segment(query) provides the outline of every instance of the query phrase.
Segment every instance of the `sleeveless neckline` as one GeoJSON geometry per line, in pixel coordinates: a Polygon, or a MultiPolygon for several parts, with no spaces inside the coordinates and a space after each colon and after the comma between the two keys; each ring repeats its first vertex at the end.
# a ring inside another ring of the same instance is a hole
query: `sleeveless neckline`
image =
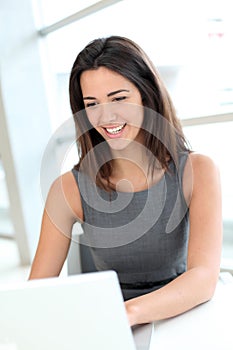
{"type": "MultiPolygon", "coordinates": [[[[119,194],[126,195],[134,195],[148,193],[148,191],[150,191],[161,185],[166,180],[167,172],[168,171],[165,171],[161,178],[156,182],[154,183],[149,187],[148,188],[136,191],[119,191],[113,190],[111,191],[115,194],[121,193],[119,194]]],[[[102,191],[106,193],[110,193],[109,192],[103,189],[96,185],[99,191],[102,191]]]]}

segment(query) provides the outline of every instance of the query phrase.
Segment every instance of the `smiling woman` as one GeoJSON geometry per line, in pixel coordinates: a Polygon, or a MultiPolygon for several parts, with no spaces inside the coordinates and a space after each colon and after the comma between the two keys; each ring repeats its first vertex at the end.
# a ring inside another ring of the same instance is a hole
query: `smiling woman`
{"type": "MultiPolygon", "coordinates": [[[[107,189],[106,184],[113,181],[112,164],[116,163],[116,159],[110,161],[111,156],[110,151],[106,146],[103,152],[104,145],[95,150],[95,146],[99,145],[106,139],[110,148],[118,150],[123,149],[129,144],[129,140],[134,140],[141,143],[149,152],[146,157],[148,160],[144,165],[147,177],[150,169],[153,174],[156,167],[167,168],[167,162],[170,157],[177,161],[177,152],[188,150],[181,126],[168,93],[158,73],[149,58],[141,48],[131,40],[117,36],[113,36],[107,39],[98,39],[91,43],[77,56],[72,69],[70,79],[70,100],[72,111],[76,115],[75,120],[76,129],[80,150],[80,161],[76,168],[78,170],[89,150],[93,149],[94,159],[89,161],[99,169],[94,172],[98,186],[107,189]],[[118,134],[113,134],[105,129],[117,128],[125,125],[118,134]],[[85,107],[88,118],[81,118],[80,113],[85,107]],[[116,102],[116,98],[120,98],[117,104],[111,102],[116,102]],[[128,90],[123,92],[115,93],[120,90],[128,90]],[[159,119],[159,115],[164,116],[159,119]]],[[[143,159],[142,152],[134,152],[138,148],[133,142],[130,157],[140,154],[143,159]]]]}
{"type": "Polygon", "coordinates": [[[90,246],[96,269],[100,271],[107,270],[115,270],[118,275],[130,324],[133,325],[174,316],[210,299],[214,292],[218,277],[220,263],[222,226],[221,219],[221,194],[218,170],[210,158],[193,152],[188,147],[179,121],[168,93],[156,70],[142,49],[129,39],[117,36],[93,40],[78,54],[71,71],[69,88],[71,106],[75,123],[80,160],[72,169],[54,181],[47,198],[42,224],[39,244],[32,267],[30,278],[38,278],[58,275],[67,256],[73,226],[76,221],[82,222],[84,243],[90,246]]]}

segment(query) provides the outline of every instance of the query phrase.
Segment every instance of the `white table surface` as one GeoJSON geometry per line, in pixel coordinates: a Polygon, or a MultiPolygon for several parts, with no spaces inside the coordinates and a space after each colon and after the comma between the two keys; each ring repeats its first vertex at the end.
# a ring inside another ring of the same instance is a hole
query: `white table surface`
{"type": "Polygon", "coordinates": [[[233,278],[227,274],[223,274],[217,286],[214,297],[208,302],[198,306],[195,308],[183,314],[170,319],[165,320],[154,323],[154,332],[150,349],[153,350],[198,350],[233,350],[233,278]]]}

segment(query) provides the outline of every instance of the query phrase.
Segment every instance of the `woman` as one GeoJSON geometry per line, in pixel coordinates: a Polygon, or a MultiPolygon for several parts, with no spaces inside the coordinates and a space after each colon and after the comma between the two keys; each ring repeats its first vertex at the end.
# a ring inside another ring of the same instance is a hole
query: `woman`
{"type": "Polygon", "coordinates": [[[70,171],[55,180],[51,188],[46,202],[38,247],[31,270],[30,278],[40,278],[59,275],[68,252],[73,224],[78,220],[83,224],[85,244],[89,244],[97,270],[113,269],[118,273],[130,325],[145,323],[174,316],[210,299],[214,292],[218,277],[220,262],[222,233],[221,212],[221,193],[218,169],[210,158],[190,151],[187,144],[170,98],[156,70],[142,49],[129,39],[113,36],[108,38],[95,40],[82,50],[75,61],[70,75],[70,101],[75,123],[80,157],[79,163],[70,171]]]}

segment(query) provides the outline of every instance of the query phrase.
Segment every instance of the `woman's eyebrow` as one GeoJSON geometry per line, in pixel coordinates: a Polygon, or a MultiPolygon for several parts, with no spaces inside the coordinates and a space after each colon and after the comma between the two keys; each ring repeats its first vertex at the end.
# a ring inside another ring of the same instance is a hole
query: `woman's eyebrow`
{"type": "Polygon", "coordinates": [[[113,96],[115,94],[122,92],[129,92],[129,90],[125,89],[121,89],[119,90],[118,90],[111,92],[107,94],[108,97],[113,96]]]}
{"type": "Polygon", "coordinates": [[[90,100],[97,99],[95,97],[87,96],[88,97],[83,97],[83,100],[90,100]]]}
{"type": "MultiPolygon", "coordinates": [[[[107,94],[107,97],[110,97],[118,93],[123,92],[129,92],[129,90],[125,89],[118,89],[120,90],[113,91],[107,94]]],[[[83,100],[92,100],[96,99],[96,97],[88,96],[84,97],[83,96],[83,100]]]]}

